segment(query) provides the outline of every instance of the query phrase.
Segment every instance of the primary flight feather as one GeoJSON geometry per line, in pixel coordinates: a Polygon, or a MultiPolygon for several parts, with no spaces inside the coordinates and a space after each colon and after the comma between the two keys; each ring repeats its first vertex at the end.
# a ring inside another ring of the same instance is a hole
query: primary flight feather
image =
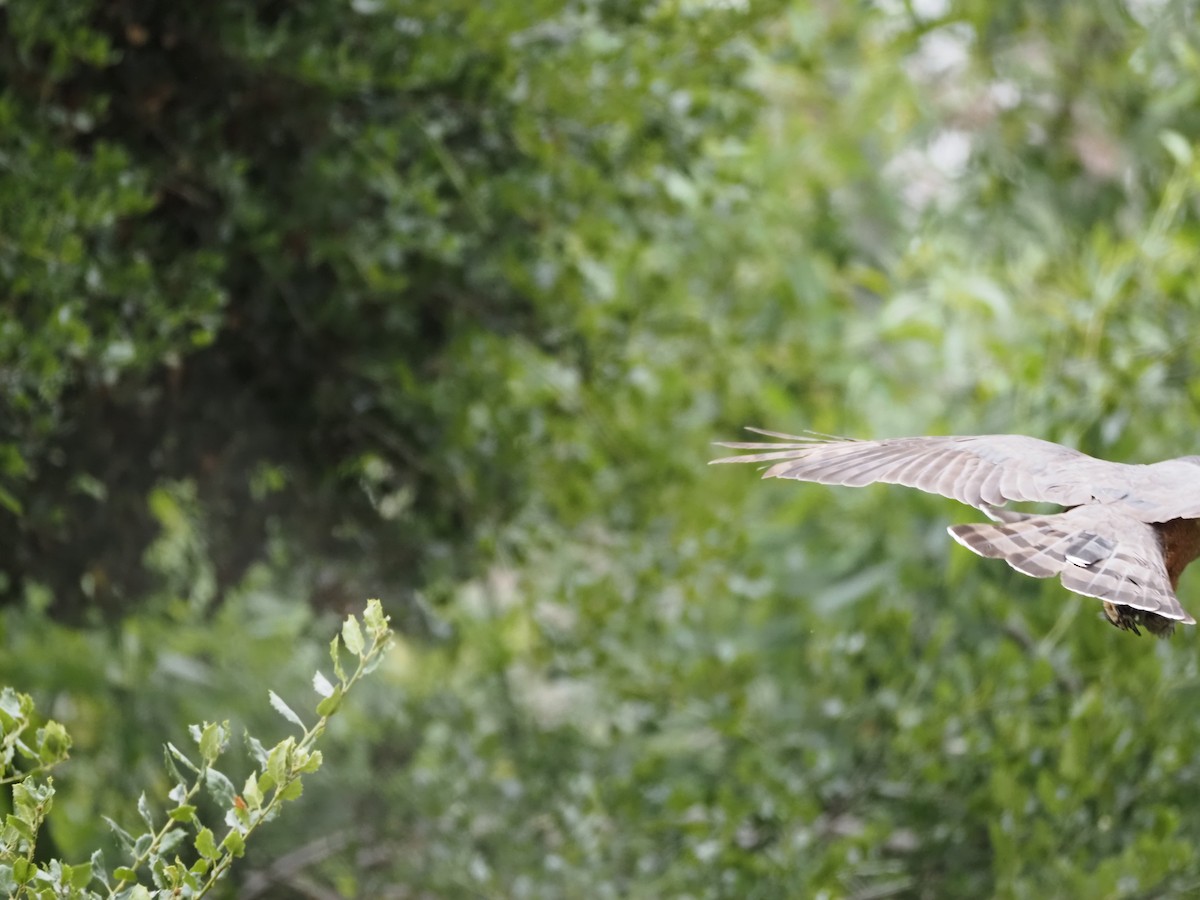
{"type": "Polygon", "coordinates": [[[722,442],[718,446],[754,452],[718,459],[713,463],[772,463],[762,476],[855,487],[878,482],[905,485],[958,500],[981,509],[994,522],[950,526],[949,532],[956,541],[982,556],[1004,559],[1012,568],[1038,578],[1057,576],[1068,590],[1102,600],[1111,623],[1140,635],[1139,625],[1160,636],[1170,635],[1176,623],[1196,624],[1174,595],[1182,570],[1200,554],[1200,457],[1192,456],[1146,465],[1121,464],[1097,459],[1065,446],[1021,435],[917,437],[862,441],[813,435],[796,436],[750,428],[774,442],[722,442]],[[1065,508],[1061,513],[1033,514],[1004,509],[1008,502],[1048,502],[1065,508]]]}

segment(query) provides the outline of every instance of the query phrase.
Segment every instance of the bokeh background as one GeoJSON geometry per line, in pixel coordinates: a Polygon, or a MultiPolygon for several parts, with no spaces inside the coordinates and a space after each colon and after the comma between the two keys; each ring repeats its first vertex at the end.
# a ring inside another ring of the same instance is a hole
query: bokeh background
{"type": "MultiPolygon", "coordinates": [[[[339,617],[380,595],[402,636],[387,662],[339,716],[303,800],[264,831],[228,884],[229,897],[403,898],[1182,897],[1200,893],[1200,686],[1195,628],[1160,643],[1104,624],[1097,605],[954,547],[944,528],[977,513],[896,487],[853,490],[757,481],[753,470],[704,465],[745,424],[855,436],[1020,431],[1128,462],[1196,453],[1200,431],[1199,32],[1195,2],[951,0],[308,0],[19,0],[0,5],[0,681],[30,693],[75,736],[74,760],[59,772],[52,849],[74,860],[111,841],[101,815],[134,822],[137,794],[164,795],[163,741],[187,742],[186,723],[224,718],[278,740],[287,728],[265,702],[270,687],[301,709],[339,617]]],[[[1180,595],[1200,613],[1195,574],[1180,595]]]]}

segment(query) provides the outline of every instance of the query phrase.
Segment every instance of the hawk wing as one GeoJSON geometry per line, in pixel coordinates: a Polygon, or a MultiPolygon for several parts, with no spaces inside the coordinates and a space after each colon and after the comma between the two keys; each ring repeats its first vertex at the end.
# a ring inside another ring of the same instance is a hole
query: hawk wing
{"type": "Polygon", "coordinates": [[[818,436],[795,436],[749,428],[778,442],[721,442],[718,446],[757,452],[718,459],[712,463],[775,463],[763,474],[763,478],[784,478],[835,485],[860,486],[877,482],[903,485],[952,498],[976,507],[999,507],[1010,501],[1048,502],[1070,507],[1100,502],[1115,503],[1130,493],[1134,470],[1150,468],[1103,461],[1056,443],[1019,435],[913,437],[866,441],[818,436]]]}
{"type": "Polygon", "coordinates": [[[1040,579],[1058,575],[1067,590],[1191,625],[1196,621],[1181,606],[1173,590],[1155,527],[1113,508],[1104,506],[1081,506],[1060,514],[1027,517],[1013,522],[994,524],[983,523],[951,526],[948,531],[956,541],[982,556],[1003,559],[1014,569],[1040,579]]]}
{"type": "Polygon", "coordinates": [[[1200,519],[1200,457],[1191,456],[1140,466],[1130,466],[1133,476],[1131,493],[1120,504],[1141,521],[1161,524],[1176,519],[1200,519]]]}

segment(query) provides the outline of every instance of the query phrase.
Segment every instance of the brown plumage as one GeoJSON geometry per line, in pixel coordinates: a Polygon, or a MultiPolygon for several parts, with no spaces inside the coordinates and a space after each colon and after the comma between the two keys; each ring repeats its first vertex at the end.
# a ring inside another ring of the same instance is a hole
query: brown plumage
{"type": "Polygon", "coordinates": [[[1200,552],[1200,455],[1134,466],[1100,460],[1064,446],[1020,435],[899,438],[865,442],[817,435],[795,436],[751,429],[777,441],[722,443],[718,446],[756,452],[719,459],[713,463],[773,463],[762,476],[857,487],[876,482],[905,485],[958,500],[981,509],[994,522],[950,526],[949,532],[956,541],[982,556],[1003,559],[1014,569],[1037,578],[1057,576],[1068,590],[1101,600],[1111,623],[1140,635],[1139,625],[1162,637],[1172,633],[1175,623],[1196,624],[1174,595],[1181,572],[1200,552]],[[1053,514],[1029,514],[1003,508],[1008,502],[1050,502],[1065,508],[1053,514]]]}

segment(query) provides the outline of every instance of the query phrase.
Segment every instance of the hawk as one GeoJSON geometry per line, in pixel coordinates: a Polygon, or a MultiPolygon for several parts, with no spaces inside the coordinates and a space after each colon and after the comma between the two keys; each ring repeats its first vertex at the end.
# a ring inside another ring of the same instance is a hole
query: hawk
{"type": "Polygon", "coordinates": [[[980,509],[993,522],[955,525],[947,529],[954,540],[981,556],[1002,559],[1019,572],[1038,578],[1057,576],[1068,590],[1103,601],[1104,612],[1113,625],[1140,635],[1139,626],[1160,637],[1170,636],[1176,623],[1196,624],[1176,598],[1175,589],[1183,569],[1200,555],[1200,456],[1190,456],[1144,465],[1112,463],[1054,443],[1022,435],[932,436],[863,441],[815,435],[796,436],[750,428],[774,442],[721,442],[718,446],[755,452],[718,459],[713,463],[772,463],[762,476],[853,487],[877,483],[898,484],[949,497],[980,509]],[[1063,510],[1050,514],[1027,513],[1005,508],[1009,502],[1039,502],[1059,505],[1063,510]]]}

